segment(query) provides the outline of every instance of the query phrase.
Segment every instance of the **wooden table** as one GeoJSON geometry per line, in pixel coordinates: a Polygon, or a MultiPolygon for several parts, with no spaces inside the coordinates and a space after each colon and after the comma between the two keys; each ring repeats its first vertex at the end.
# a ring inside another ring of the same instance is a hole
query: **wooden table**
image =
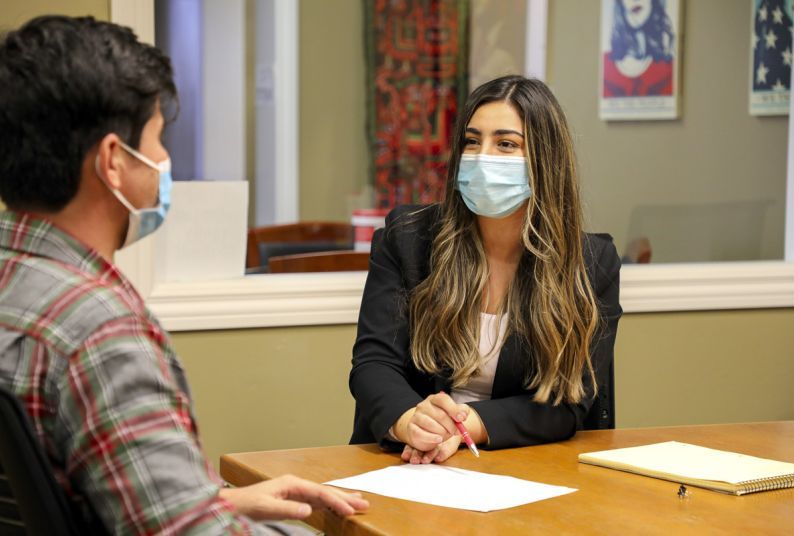
{"type": "MultiPolygon", "coordinates": [[[[483,513],[433,506],[364,493],[371,505],[368,512],[343,519],[325,511],[312,513],[309,524],[331,535],[400,534],[411,535],[434,534],[637,534],[781,534],[794,535],[794,489],[763,492],[738,497],[689,486],[690,496],[681,500],[677,494],[679,485],[675,483],[578,463],[578,453],[675,440],[794,463],[794,421],[763,423],[627,429],[581,432],[569,441],[546,445],[498,451],[481,451],[481,459],[475,459],[467,450],[461,450],[446,463],[452,466],[575,488],[579,491],[564,496],[505,510],[483,513]]],[[[288,472],[320,483],[402,463],[397,455],[383,453],[374,445],[357,445],[246,453],[225,455],[221,460],[221,475],[234,485],[246,485],[288,472]]]]}

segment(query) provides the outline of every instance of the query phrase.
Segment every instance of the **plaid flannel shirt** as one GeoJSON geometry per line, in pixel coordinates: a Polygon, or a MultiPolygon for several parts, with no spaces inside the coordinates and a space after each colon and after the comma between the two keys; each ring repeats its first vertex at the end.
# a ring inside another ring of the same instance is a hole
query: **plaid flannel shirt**
{"type": "Polygon", "coordinates": [[[272,533],[270,529],[235,514],[232,505],[218,496],[222,481],[208,463],[200,445],[185,375],[167,334],[120,271],[94,251],[46,221],[27,214],[0,211],[0,382],[21,398],[60,483],[74,500],[86,500],[113,534],[167,534],[272,533]]]}

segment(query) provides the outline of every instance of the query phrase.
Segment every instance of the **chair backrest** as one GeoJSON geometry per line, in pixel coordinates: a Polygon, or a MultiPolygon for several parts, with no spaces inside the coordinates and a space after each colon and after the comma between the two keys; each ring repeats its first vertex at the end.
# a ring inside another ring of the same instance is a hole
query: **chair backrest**
{"type": "Polygon", "coordinates": [[[248,229],[247,246],[246,268],[254,268],[268,265],[269,257],[282,255],[352,248],[354,232],[353,227],[350,223],[340,222],[314,221],[307,221],[288,224],[267,226],[248,229]]]}
{"type": "Polygon", "coordinates": [[[368,271],[370,252],[346,251],[336,251],[288,255],[271,257],[268,264],[270,273],[317,272],[358,271],[368,271]]]}
{"type": "Polygon", "coordinates": [[[90,526],[78,516],[55,479],[49,462],[38,442],[24,408],[14,394],[0,386],[0,534],[19,534],[64,536],[69,535],[96,534],[98,527],[90,526]]]}
{"type": "Polygon", "coordinates": [[[611,362],[608,370],[597,374],[598,389],[598,393],[588,414],[585,418],[583,425],[583,430],[615,429],[614,365],[614,361],[611,362]]]}

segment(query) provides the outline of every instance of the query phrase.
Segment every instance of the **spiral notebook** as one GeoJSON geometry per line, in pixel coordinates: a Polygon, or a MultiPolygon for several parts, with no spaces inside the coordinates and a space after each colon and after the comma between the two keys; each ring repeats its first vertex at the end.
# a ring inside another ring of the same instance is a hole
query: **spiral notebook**
{"type": "Polygon", "coordinates": [[[610,468],[737,495],[769,490],[794,487],[794,463],[775,461],[732,452],[717,450],[695,445],[671,441],[649,445],[579,454],[579,462],[610,468]]]}

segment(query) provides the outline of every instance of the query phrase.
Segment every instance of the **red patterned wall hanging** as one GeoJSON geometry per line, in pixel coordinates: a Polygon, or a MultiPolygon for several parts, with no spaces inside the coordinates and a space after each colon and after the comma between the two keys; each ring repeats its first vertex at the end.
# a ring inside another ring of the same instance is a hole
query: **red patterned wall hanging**
{"type": "Polygon", "coordinates": [[[367,123],[371,180],[374,187],[376,208],[389,208],[401,204],[437,202],[443,198],[446,167],[451,134],[457,114],[468,93],[468,0],[364,0],[367,77],[367,123]]]}

